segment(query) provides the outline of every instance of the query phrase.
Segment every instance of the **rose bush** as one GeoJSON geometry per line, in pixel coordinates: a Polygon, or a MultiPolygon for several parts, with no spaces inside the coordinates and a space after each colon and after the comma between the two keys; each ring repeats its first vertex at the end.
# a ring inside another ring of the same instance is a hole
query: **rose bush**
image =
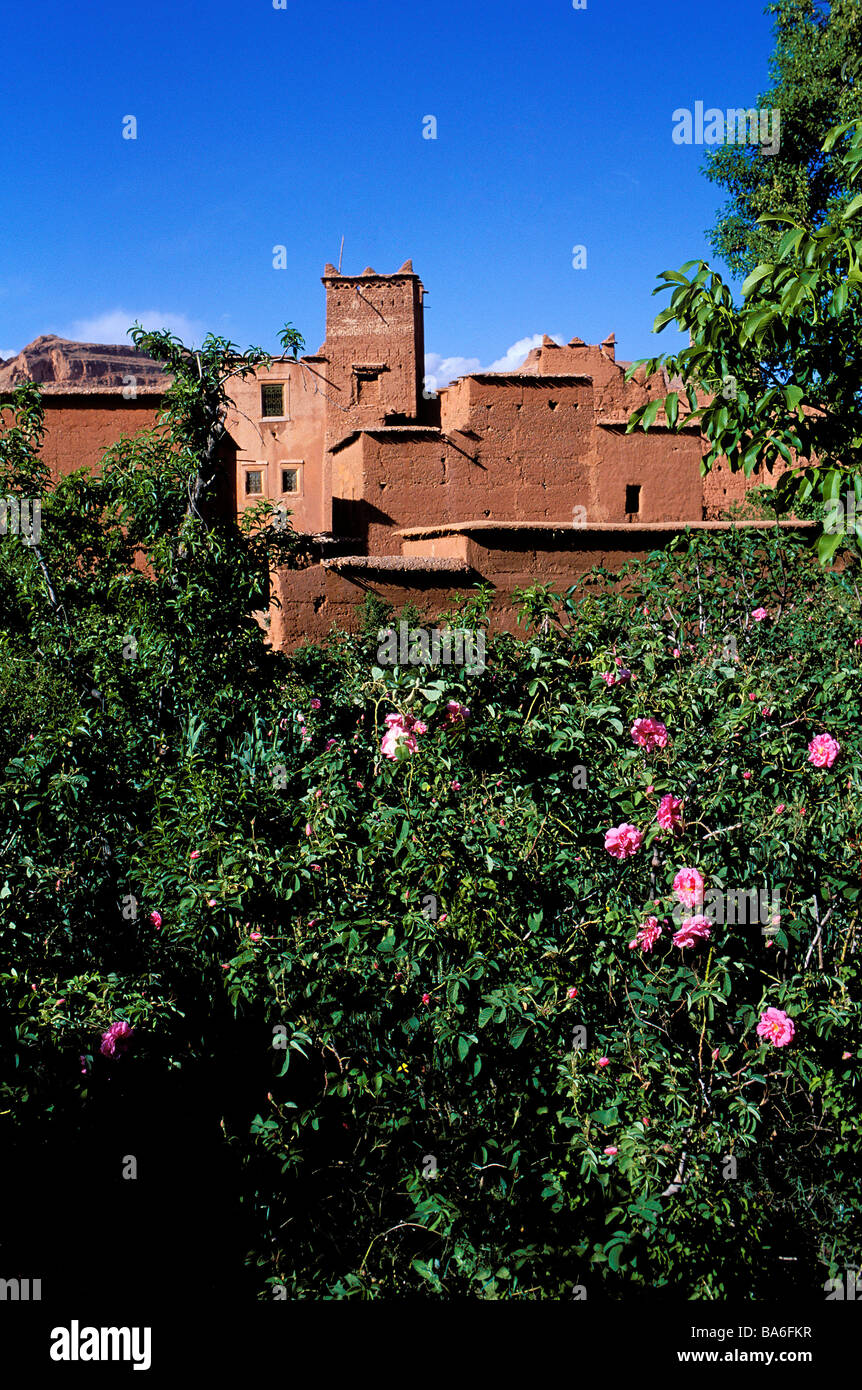
{"type": "MultiPolygon", "coordinates": [[[[744,531],[690,538],[615,577],[597,571],[563,597],[539,587],[521,598],[525,635],[488,638],[484,671],[377,667],[378,610],[365,631],[279,657],[250,620],[274,558],[266,532],[205,531],[183,516],[183,483],[170,450],[151,442],[117,452],[98,481],[78,476],[45,488],[42,549],[0,544],[1,677],[9,714],[0,735],[0,987],[3,1036],[0,1133],[5,1154],[84,1144],[96,1118],[100,1143],[124,1152],[130,1119],[166,1137],[152,1162],[170,1166],[170,1184],[200,1182],[201,1153],[223,1163],[208,1220],[241,1265],[248,1296],[327,1297],[612,1298],[763,1298],[815,1290],[856,1257],[862,1233],[862,1181],[856,1155],[861,1063],[858,948],[862,695],[859,678],[861,615],[854,571],[822,571],[799,536],[744,531]],[[744,889],[781,901],[765,920],[709,915],[712,893],[731,901],[744,889]],[[173,1149],[179,1115],[191,1115],[185,1161],[173,1149]],[[153,558],[149,573],[129,570],[132,541],[153,558]],[[604,679],[619,660],[628,679],[604,679]]],[[[3,437],[4,487],[31,486],[38,459],[38,413],[3,437]]],[[[481,594],[448,615],[460,627],[486,622],[481,594]]],[[[182,1222],[157,1233],[184,1251],[182,1222]]]]}

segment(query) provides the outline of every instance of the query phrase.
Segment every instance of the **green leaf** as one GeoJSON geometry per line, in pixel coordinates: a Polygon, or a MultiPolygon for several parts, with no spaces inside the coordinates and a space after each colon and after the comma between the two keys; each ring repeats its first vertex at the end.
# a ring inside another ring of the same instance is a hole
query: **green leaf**
{"type": "Polygon", "coordinates": [[[774,266],[770,264],[761,264],[754,269],[746,278],[741,287],[741,293],[744,298],[748,298],[752,290],[764,279],[772,274],[774,270],[774,266]]]}

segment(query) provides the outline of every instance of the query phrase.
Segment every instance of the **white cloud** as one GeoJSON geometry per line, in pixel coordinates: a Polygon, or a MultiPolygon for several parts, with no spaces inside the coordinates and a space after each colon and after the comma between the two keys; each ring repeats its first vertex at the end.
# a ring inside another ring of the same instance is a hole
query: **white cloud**
{"type": "Polygon", "coordinates": [[[77,320],[68,327],[59,332],[59,336],[75,341],[114,345],[128,342],[128,330],[137,320],[148,331],[166,329],[177,336],[188,345],[198,345],[203,337],[203,325],[181,313],[164,312],[159,310],[141,310],[134,312],[119,308],[91,318],[77,320]]]}
{"type": "MultiPolygon", "coordinates": [[[[519,340],[509,348],[502,358],[497,359],[487,370],[493,372],[512,372],[522,365],[529,352],[542,344],[544,334],[535,334],[519,340]]],[[[550,335],[553,341],[562,346],[564,340],[558,335],[550,335]]]]}
{"type": "Polygon", "coordinates": [[[7,361],[16,356],[19,350],[15,349],[4,349],[0,348],[0,360],[7,361]]]}
{"type": "Polygon", "coordinates": [[[457,356],[443,358],[437,353],[426,353],[425,358],[425,371],[428,378],[427,384],[432,390],[442,388],[458,377],[481,370],[479,358],[468,358],[457,356]]]}
{"type": "MultiPolygon", "coordinates": [[[[505,354],[484,368],[478,358],[468,358],[457,356],[443,358],[437,353],[428,353],[425,357],[425,374],[435,379],[428,383],[431,389],[441,389],[459,376],[480,372],[512,372],[521,366],[531,350],[541,345],[543,334],[535,334],[518,340],[508,348],[505,354]]],[[[562,346],[564,341],[560,335],[551,335],[553,341],[562,346]]]]}

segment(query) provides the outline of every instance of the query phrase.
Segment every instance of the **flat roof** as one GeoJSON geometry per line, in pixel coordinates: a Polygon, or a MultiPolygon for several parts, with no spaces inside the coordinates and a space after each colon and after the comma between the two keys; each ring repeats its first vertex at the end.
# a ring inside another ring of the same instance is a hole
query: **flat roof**
{"type": "Polygon", "coordinates": [[[467,573],[472,572],[472,566],[465,560],[455,557],[410,556],[398,555],[356,555],[337,557],[322,561],[323,567],[337,569],[347,568],[380,571],[448,572],[467,573]]]}
{"type": "MultiPolygon", "coordinates": [[[[503,531],[584,531],[598,533],[672,533],[687,529],[713,531],[775,527],[775,520],[688,520],[653,522],[600,521],[574,525],[570,519],[554,522],[497,521],[481,519],[477,520],[424,525],[400,529],[395,532],[397,536],[407,538],[425,538],[480,530],[503,531]]],[[[780,527],[796,529],[811,529],[819,524],[814,521],[783,520],[777,523],[780,527]]]]}

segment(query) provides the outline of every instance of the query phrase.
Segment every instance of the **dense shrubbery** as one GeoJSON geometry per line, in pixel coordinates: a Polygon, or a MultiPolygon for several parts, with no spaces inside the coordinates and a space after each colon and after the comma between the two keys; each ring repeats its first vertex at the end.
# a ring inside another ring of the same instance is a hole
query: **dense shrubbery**
{"type": "MultiPolygon", "coordinates": [[[[2,739],[0,937],[3,1048],[0,1140],[6,1154],[70,1153],[104,1199],[133,1143],[149,1143],[166,1191],[209,1179],[213,1251],[223,1239],[251,1295],[332,1298],[397,1296],[519,1298],[720,1297],[813,1291],[859,1257],[862,1183],[855,1157],[860,1075],[858,909],[862,771],[861,611],[854,570],[822,571],[801,539],[774,531],[695,537],[614,579],[598,573],[561,598],[540,587],[523,596],[525,636],[489,638],[484,672],[377,667],[377,611],[362,633],[285,657],[269,652],[251,620],[277,540],[265,526],[242,537],[189,518],[167,444],[118,449],[102,480],[67,479],[44,497],[42,547],[0,542],[0,677],[8,713],[2,739]],[[780,922],[712,923],[708,939],[675,946],[674,876],[695,867],[709,890],[780,893],[780,922]],[[767,1007],[791,1017],[796,1034],[778,1047],[755,1031],[767,1007]],[[666,745],[647,751],[629,732],[644,717],[666,725],[666,745]],[[832,766],[812,765],[807,748],[823,732],[841,745],[832,766]],[[604,838],[619,825],[635,826],[631,855],[616,858],[604,838]],[[656,813],[664,796],[681,798],[681,822],[662,829],[656,813]],[[649,916],[663,929],[650,950],[630,943],[649,916]],[[130,537],[152,558],[151,571],[129,571],[130,537]]],[[[220,1274],[189,1246],[180,1208],[157,1212],[157,1239],[205,1285],[220,1274]]],[[[2,440],[6,479],[34,476],[38,417],[2,440]]],[[[121,1183],[110,1210],[132,1231],[121,1183]]],[[[147,1241],[142,1230],[124,1248],[131,1267],[147,1241]]],[[[482,597],[464,605],[463,622],[482,622],[482,597]]]]}

